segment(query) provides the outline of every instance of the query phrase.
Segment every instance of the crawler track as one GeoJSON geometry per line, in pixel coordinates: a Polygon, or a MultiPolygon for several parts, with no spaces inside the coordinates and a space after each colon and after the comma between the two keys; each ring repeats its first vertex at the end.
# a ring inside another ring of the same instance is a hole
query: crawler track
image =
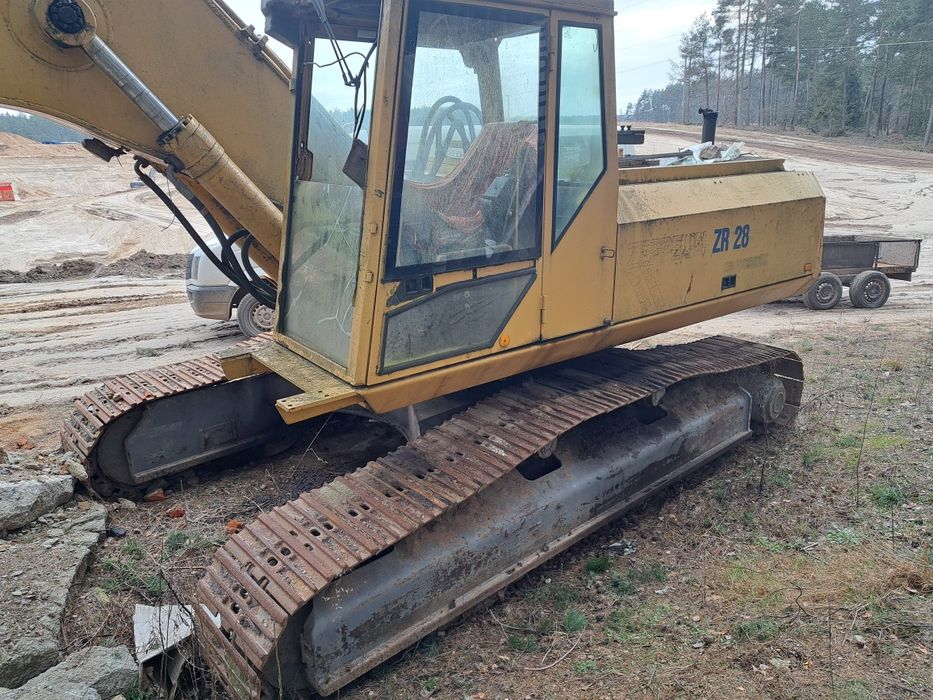
{"type": "MultiPolygon", "coordinates": [[[[133,484],[115,479],[100,462],[99,455],[103,445],[109,440],[115,442],[122,440],[124,436],[114,437],[114,426],[121,420],[131,419],[160,402],[227,383],[219,361],[214,355],[113,378],[76,400],[72,414],[64,423],[61,430],[62,447],[78,456],[88,473],[88,485],[102,495],[141,495],[147,483],[133,484]]],[[[191,454],[182,471],[198,463],[200,457],[191,454]]],[[[269,337],[265,335],[243,343],[247,347],[252,343],[268,341],[269,337]]],[[[207,450],[199,461],[207,461],[215,455],[207,450]]],[[[160,477],[173,475],[174,470],[168,469],[160,477]]],[[[178,406],[179,414],[184,407],[178,406]]]]}
{"type": "MultiPolygon", "coordinates": [[[[282,669],[286,659],[301,659],[301,629],[316,595],[340,596],[332,584],[485,489],[564,434],[594,418],[656,395],[684,380],[757,368],[783,380],[788,399],[779,423],[791,422],[800,404],[803,374],[799,358],[790,351],[727,338],[710,338],[692,344],[641,351],[610,350],[538,371],[429,431],[405,447],[261,516],[221,548],[198,587],[200,634],[206,657],[235,697],[260,698],[278,696],[291,669],[282,669]]],[[[317,691],[329,693],[405,648],[412,636],[405,630],[393,641],[318,686],[317,691]]]]}

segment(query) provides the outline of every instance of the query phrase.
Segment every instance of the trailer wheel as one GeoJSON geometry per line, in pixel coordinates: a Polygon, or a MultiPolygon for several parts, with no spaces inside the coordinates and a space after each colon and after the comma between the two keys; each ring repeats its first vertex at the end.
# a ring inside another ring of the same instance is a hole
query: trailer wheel
{"type": "Polygon", "coordinates": [[[274,311],[263,305],[251,295],[247,293],[239,303],[237,309],[237,322],[243,334],[250,338],[256,337],[262,333],[269,332],[273,329],[274,321],[274,311]]]}
{"type": "Polygon", "coordinates": [[[869,270],[858,274],[852,282],[849,291],[850,299],[854,307],[874,309],[884,306],[890,295],[890,282],[886,275],[876,270],[869,270]]]}
{"type": "Polygon", "coordinates": [[[843,288],[840,278],[832,273],[824,272],[810,288],[803,295],[804,304],[811,310],[827,310],[836,306],[842,298],[843,288]]]}

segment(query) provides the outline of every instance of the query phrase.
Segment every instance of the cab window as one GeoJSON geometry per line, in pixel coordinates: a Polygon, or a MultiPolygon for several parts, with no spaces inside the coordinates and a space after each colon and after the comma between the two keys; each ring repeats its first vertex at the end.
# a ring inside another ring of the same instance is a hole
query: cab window
{"type": "Polygon", "coordinates": [[[395,184],[386,277],[392,279],[536,258],[540,249],[542,179],[539,166],[543,153],[546,35],[544,18],[486,8],[420,3],[413,8],[404,63],[401,124],[397,147],[395,184]]]}
{"type": "Polygon", "coordinates": [[[600,30],[594,27],[576,26],[562,23],[560,28],[557,149],[554,230],[554,246],[558,243],[607,169],[606,126],[602,85],[602,52],[600,30]]]}

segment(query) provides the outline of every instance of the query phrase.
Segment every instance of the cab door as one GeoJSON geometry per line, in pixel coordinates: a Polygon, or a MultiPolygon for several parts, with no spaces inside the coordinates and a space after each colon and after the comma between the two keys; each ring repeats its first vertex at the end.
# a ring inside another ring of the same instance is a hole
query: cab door
{"type": "Polygon", "coordinates": [[[416,1],[409,3],[399,68],[390,175],[383,227],[384,249],[376,296],[368,384],[372,385],[534,344],[541,339],[542,251],[546,235],[544,160],[546,149],[550,20],[548,12],[464,3],[416,1]]]}
{"type": "Polygon", "coordinates": [[[614,285],[618,186],[615,102],[611,20],[589,22],[571,14],[553,13],[551,21],[552,50],[551,93],[546,170],[547,176],[545,214],[544,297],[542,301],[542,337],[555,338],[603,326],[611,322],[614,285]]]}

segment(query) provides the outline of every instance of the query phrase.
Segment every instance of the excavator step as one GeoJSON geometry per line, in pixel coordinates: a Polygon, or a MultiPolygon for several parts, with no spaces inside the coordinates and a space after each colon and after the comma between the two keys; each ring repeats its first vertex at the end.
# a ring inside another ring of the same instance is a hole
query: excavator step
{"type": "Polygon", "coordinates": [[[301,393],[279,399],[275,404],[286,424],[293,424],[360,403],[361,399],[358,393],[352,386],[272,340],[261,343],[254,343],[248,348],[240,348],[220,354],[219,358],[227,378],[247,377],[272,372],[284,378],[301,389],[301,393]]]}
{"type": "Polygon", "coordinates": [[[206,658],[235,697],[257,698],[333,692],[453,618],[619,514],[627,507],[712,459],[750,434],[753,419],[785,425],[794,419],[802,394],[803,369],[798,357],[790,351],[727,338],[710,338],[690,344],[643,351],[610,350],[531,373],[392,453],[268,513],[228,540],[198,585],[200,638],[206,658]]]}

